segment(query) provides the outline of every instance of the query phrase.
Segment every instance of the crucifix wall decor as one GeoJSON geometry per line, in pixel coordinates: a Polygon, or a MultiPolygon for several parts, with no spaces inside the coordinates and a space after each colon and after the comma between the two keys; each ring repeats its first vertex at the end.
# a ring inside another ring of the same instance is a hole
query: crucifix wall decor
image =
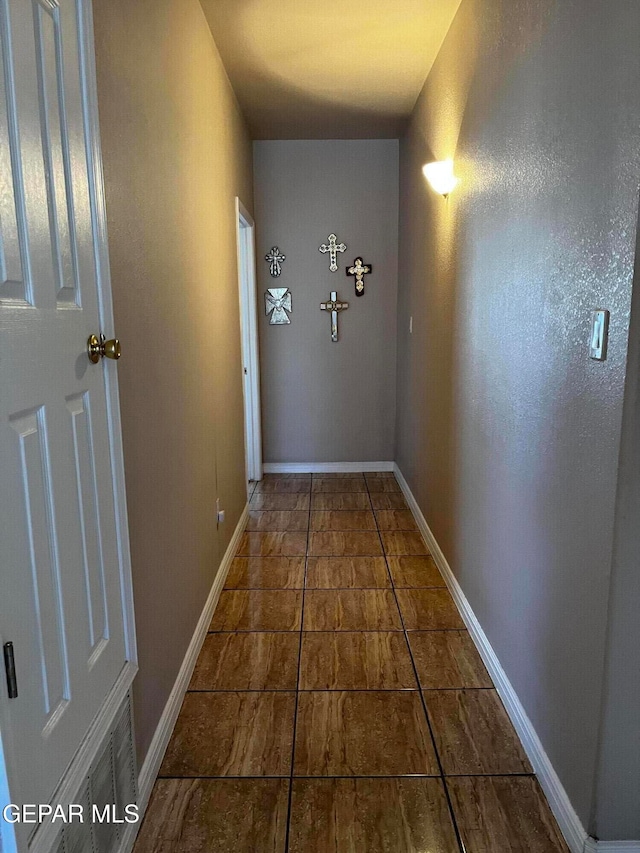
{"type": "Polygon", "coordinates": [[[320,304],[321,311],[322,310],[331,312],[331,339],[334,343],[338,341],[338,313],[349,308],[349,302],[337,302],[337,292],[333,291],[330,294],[330,301],[324,302],[320,304]]]}
{"type": "Polygon", "coordinates": [[[355,258],[352,266],[347,268],[346,271],[347,276],[355,276],[355,288],[356,296],[361,296],[364,294],[365,286],[364,276],[372,272],[372,265],[364,264],[363,259],[360,257],[355,258]]]}
{"type": "Polygon", "coordinates": [[[328,237],[328,244],[323,243],[319,248],[320,253],[330,253],[330,264],[329,268],[331,272],[336,272],[338,268],[337,261],[337,252],[345,252],[347,247],[344,243],[337,244],[337,236],[331,233],[328,237]]]}
{"type": "Polygon", "coordinates": [[[286,287],[281,288],[269,288],[265,294],[265,309],[267,315],[271,314],[269,323],[277,325],[284,324],[290,324],[290,319],[286,311],[291,312],[292,308],[292,301],[291,294],[286,287]]]}
{"type": "Polygon", "coordinates": [[[265,255],[265,259],[270,265],[269,269],[271,277],[276,277],[280,276],[282,271],[281,264],[286,260],[286,256],[281,252],[277,246],[271,248],[269,253],[265,255]]]}

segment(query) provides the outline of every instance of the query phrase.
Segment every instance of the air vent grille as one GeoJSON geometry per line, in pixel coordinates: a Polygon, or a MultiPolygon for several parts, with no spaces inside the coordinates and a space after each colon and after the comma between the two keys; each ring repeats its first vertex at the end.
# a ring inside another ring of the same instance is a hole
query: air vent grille
{"type": "Polygon", "coordinates": [[[65,826],[51,853],[118,853],[127,824],[113,823],[110,818],[114,804],[118,819],[124,818],[124,806],[137,802],[136,774],[129,695],[119,712],[94,761],[82,787],[74,801],[83,805],[84,823],[75,822],[65,826]],[[100,815],[104,814],[105,807],[109,809],[109,818],[102,823],[92,821],[94,805],[100,815]]]}

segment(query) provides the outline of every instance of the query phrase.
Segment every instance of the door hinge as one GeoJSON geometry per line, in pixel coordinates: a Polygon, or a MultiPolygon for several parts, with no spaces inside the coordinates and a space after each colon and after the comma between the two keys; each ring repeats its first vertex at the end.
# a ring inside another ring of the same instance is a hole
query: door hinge
{"type": "Polygon", "coordinates": [[[4,644],[3,649],[7,683],[8,695],[10,699],[18,698],[17,680],[16,676],[13,644],[11,641],[4,644]]]}

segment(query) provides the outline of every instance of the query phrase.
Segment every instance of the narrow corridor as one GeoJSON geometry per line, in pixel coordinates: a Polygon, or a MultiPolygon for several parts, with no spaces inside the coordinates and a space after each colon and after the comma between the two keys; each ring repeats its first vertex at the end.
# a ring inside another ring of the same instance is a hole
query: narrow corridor
{"type": "Polygon", "coordinates": [[[552,853],[567,850],[522,747],[392,474],[314,475],[267,475],[252,493],[249,524],[239,546],[186,695],[136,847],[137,853],[282,853],[459,853],[552,853]]]}

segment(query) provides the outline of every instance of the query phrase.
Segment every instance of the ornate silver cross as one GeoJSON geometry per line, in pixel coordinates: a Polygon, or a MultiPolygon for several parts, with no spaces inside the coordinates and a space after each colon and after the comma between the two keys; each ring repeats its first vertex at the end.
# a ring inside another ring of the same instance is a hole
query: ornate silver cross
{"type": "Polygon", "coordinates": [[[337,261],[337,252],[345,252],[347,247],[344,243],[337,244],[337,236],[331,233],[328,237],[328,245],[324,243],[318,248],[321,253],[330,253],[330,271],[334,272],[338,270],[337,261]]]}
{"type": "Polygon", "coordinates": [[[354,259],[353,266],[347,268],[346,273],[349,276],[355,276],[355,286],[356,296],[363,296],[365,284],[364,281],[364,276],[372,272],[372,265],[365,265],[361,256],[354,259]]]}
{"type": "Polygon", "coordinates": [[[271,249],[269,253],[265,255],[265,260],[271,264],[269,270],[272,277],[276,277],[280,276],[282,271],[280,264],[286,260],[286,256],[282,254],[278,247],[274,245],[271,249]]]}
{"type": "Polygon", "coordinates": [[[290,324],[290,319],[286,311],[292,312],[292,303],[291,294],[286,287],[283,288],[269,288],[265,294],[265,309],[268,316],[271,312],[270,324],[290,324]]]}
{"type": "Polygon", "coordinates": [[[349,302],[337,302],[337,292],[333,291],[330,294],[330,301],[322,303],[320,305],[321,310],[330,311],[331,313],[331,339],[334,343],[338,341],[338,312],[349,308],[349,302]]]}

